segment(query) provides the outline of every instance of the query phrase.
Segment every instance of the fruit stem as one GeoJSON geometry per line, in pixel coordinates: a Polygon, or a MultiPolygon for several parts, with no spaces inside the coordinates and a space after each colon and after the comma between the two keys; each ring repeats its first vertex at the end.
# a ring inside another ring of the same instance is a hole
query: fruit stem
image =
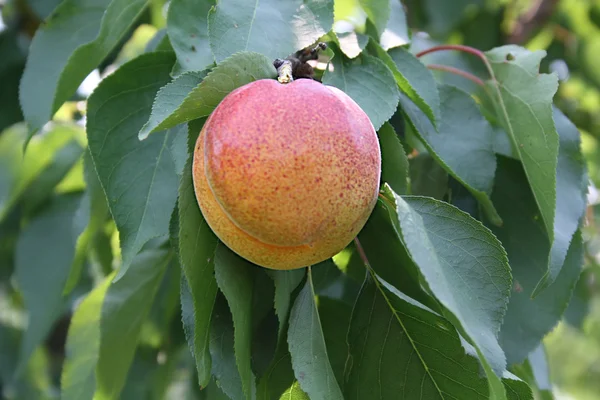
{"type": "Polygon", "coordinates": [[[276,60],[274,64],[277,68],[278,78],[277,78],[280,83],[285,84],[289,83],[293,81],[293,76],[292,61],[285,59],[287,60],[276,60]]]}
{"type": "Polygon", "coordinates": [[[371,269],[370,263],[362,246],[358,237],[354,237],[354,242],[358,253],[365,266],[369,269],[371,269]]]}
{"type": "Polygon", "coordinates": [[[470,80],[480,86],[485,87],[485,84],[483,80],[472,74],[454,67],[444,65],[432,64],[427,64],[427,68],[431,70],[437,70],[451,73],[465,78],[470,80]]]}

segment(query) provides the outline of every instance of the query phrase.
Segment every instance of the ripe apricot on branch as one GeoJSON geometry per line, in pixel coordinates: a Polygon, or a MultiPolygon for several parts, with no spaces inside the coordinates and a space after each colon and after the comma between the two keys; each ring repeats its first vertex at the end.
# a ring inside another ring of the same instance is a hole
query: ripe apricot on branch
{"type": "Polygon", "coordinates": [[[236,253],[254,263],[271,269],[293,269],[315,264],[331,257],[348,245],[365,224],[376,203],[381,171],[381,155],[377,135],[368,117],[352,99],[340,90],[309,79],[300,79],[287,84],[265,79],[253,82],[235,90],[225,97],[205,123],[194,148],[193,181],[197,200],[204,218],[220,240],[236,253]]]}

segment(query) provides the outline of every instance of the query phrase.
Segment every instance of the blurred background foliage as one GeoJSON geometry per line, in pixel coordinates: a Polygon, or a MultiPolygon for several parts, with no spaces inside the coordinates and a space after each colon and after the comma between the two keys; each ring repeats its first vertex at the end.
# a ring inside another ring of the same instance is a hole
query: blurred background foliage
{"type": "MultiPolygon", "coordinates": [[[[440,43],[465,44],[483,50],[513,42],[533,50],[545,50],[549,55],[543,60],[542,72],[556,72],[562,82],[554,103],[578,126],[582,136],[582,147],[589,168],[590,188],[585,233],[586,249],[585,268],[563,321],[544,339],[545,351],[556,398],[565,399],[600,399],[600,195],[596,189],[600,184],[600,0],[404,0],[408,24],[412,33],[411,51],[415,52],[440,43]]],[[[19,256],[19,242],[27,240],[24,222],[45,223],[44,216],[49,208],[58,207],[76,223],[78,207],[71,205],[80,200],[85,183],[82,156],[85,150],[85,100],[100,80],[120,65],[163,41],[167,0],[149,0],[149,6],[120,44],[84,82],[75,96],[62,107],[40,136],[34,137],[16,182],[7,173],[17,162],[7,157],[0,167],[0,392],[7,396],[17,392],[24,398],[58,398],[65,336],[70,314],[82,295],[98,284],[106,274],[119,264],[118,236],[113,222],[108,218],[91,239],[90,253],[86,259],[86,273],[68,299],[42,347],[37,347],[26,367],[26,379],[17,387],[8,388],[1,386],[10,380],[19,355],[19,348],[26,322],[23,297],[14,273],[19,256]]],[[[201,398],[194,394],[193,363],[185,346],[177,309],[177,299],[161,298],[160,293],[168,294],[170,285],[179,281],[177,268],[169,268],[160,286],[156,304],[152,307],[130,375],[145,378],[129,379],[122,398],[159,398],[166,392],[168,398],[201,398]],[[168,383],[160,379],[167,370],[174,373],[174,379],[168,383]],[[171,325],[170,332],[160,331],[165,325],[161,317],[171,325]]],[[[26,62],[28,46],[36,29],[52,12],[60,0],[0,0],[0,155],[12,155],[22,144],[26,134],[18,99],[20,78],[26,62]]],[[[421,58],[426,63],[451,65],[486,78],[479,61],[461,53],[436,53],[421,58]]],[[[365,29],[365,15],[358,0],[339,0],[335,10],[337,22],[365,29]]],[[[429,189],[435,192],[435,180],[448,180],[447,175],[436,173],[436,165],[422,156],[411,160],[422,171],[425,165],[431,165],[429,189]]],[[[474,84],[457,76],[435,70],[437,79],[475,93],[474,84]]]]}

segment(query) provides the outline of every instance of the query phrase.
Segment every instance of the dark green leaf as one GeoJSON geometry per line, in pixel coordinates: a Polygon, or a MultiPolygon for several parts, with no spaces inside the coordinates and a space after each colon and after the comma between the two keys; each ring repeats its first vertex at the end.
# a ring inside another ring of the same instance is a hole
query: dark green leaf
{"type": "Polygon", "coordinates": [[[360,288],[360,283],[351,278],[340,270],[332,260],[329,259],[313,266],[312,271],[312,277],[315,294],[320,297],[325,297],[341,301],[352,306],[360,288]]]}
{"type": "Polygon", "coordinates": [[[182,72],[189,71],[202,71],[214,62],[214,58],[211,51],[210,47],[208,31],[208,14],[215,1],[210,0],[173,0],[169,5],[167,21],[167,30],[172,45],[177,55],[178,61],[182,72]]]}
{"type": "Polygon", "coordinates": [[[587,201],[586,197],[588,184],[584,159],[580,147],[580,135],[576,126],[558,109],[554,108],[553,116],[560,143],[556,176],[556,210],[554,224],[554,239],[550,253],[550,259],[547,273],[542,278],[534,290],[533,297],[553,283],[560,272],[572,238],[579,225],[585,211],[587,201]]]}
{"type": "Polygon", "coordinates": [[[62,312],[65,304],[62,293],[74,255],[76,236],[73,231],[73,223],[77,209],[81,201],[81,195],[71,195],[63,197],[56,198],[46,210],[31,221],[20,234],[16,247],[16,281],[21,292],[29,315],[29,324],[21,344],[20,361],[17,370],[17,375],[23,372],[34,350],[43,340],[49,332],[53,324],[62,312]]]}
{"type": "MultiPolygon", "coordinates": [[[[485,53],[490,62],[497,82],[492,84],[499,91],[500,97],[495,99],[496,111],[503,126],[510,136],[523,165],[550,239],[554,241],[555,210],[557,202],[557,181],[556,177],[559,147],[559,139],[552,116],[552,99],[558,88],[558,79],[556,75],[539,74],[539,65],[546,51],[530,52],[517,46],[504,46],[485,53]]],[[[556,264],[562,265],[568,246],[560,246],[557,250],[556,264]]]]}
{"type": "Polygon", "coordinates": [[[433,157],[426,153],[421,153],[409,160],[410,168],[410,174],[411,194],[425,196],[435,198],[440,200],[444,197],[448,190],[449,179],[448,174],[433,157]]]}
{"type": "Polygon", "coordinates": [[[345,366],[349,353],[346,339],[350,322],[353,304],[347,304],[337,300],[326,297],[319,296],[318,301],[318,310],[321,322],[328,355],[331,366],[339,386],[343,388],[344,380],[344,372],[345,366]]]}
{"type": "Polygon", "coordinates": [[[462,19],[467,8],[471,6],[484,4],[484,0],[454,0],[450,2],[446,0],[425,0],[425,6],[429,19],[429,31],[434,34],[443,36],[450,32],[462,19]]]}
{"type": "Polygon", "coordinates": [[[449,313],[447,317],[458,324],[475,346],[490,382],[491,398],[504,398],[504,390],[498,378],[505,369],[506,361],[504,354],[498,342],[497,335],[506,309],[511,286],[511,277],[506,253],[502,245],[488,229],[467,214],[446,203],[423,197],[402,197],[395,196],[402,239],[411,257],[419,268],[432,292],[449,313]]]}
{"type": "Polygon", "coordinates": [[[270,365],[265,372],[260,378],[257,385],[257,400],[268,400],[278,398],[289,386],[295,380],[294,373],[291,362],[291,356],[288,350],[287,342],[285,337],[287,333],[288,322],[286,319],[283,332],[278,342],[275,355],[270,365]]]}
{"type": "Polygon", "coordinates": [[[158,288],[166,268],[172,256],[168,251],[151,249],[142,252],[133,260],[131,272],[110,286],[107,291],[103,303],[100,321],[101,341],[98,360],[96,366],[96,395],[100,398],[114,398],[118,396],[125,383],[126,376],[134,356],[142,326],[152,305],[152,301],[158,288]]]}
{"type": "Polygon", "coordinates": [[[236,365],[236,359],[234,347],[234,328],[231,314],[226,301],[222,296],[218,296],[214,306],[210,330],[210,353],[213,361],[212,372],[216,380],[217,384],[226,395],[231,399],[242,399],[246,398],[242,387],[242,382],[239,371],[236,365]]]}
{"type": "Polygon", "coordinates": [[[382,181],[388,183],[393,190],[399,194],[408,194],[408,180],[409,166],[407,157],[403,147],[399,140],[394,128],[389,123],[385,123],[378,131],[378,135],[381,149],[382,163],[382,170],[381,177],[382,181]]]}
{"type": "Polygon", "coordinates": [[[225,60],[211,71],[201,82],[199,80],[203,77],[203,73],[197,72],[184,75],[177,79],[170,85],[159,92],[160,96],[155,102],[150,118],[140,131],[139,136],[142,140],[151,133],[175,126],[194,119],[208,116],[227,94],[235,89],[253,81],[276,77],[276,71],[269,59],[261,54],[253,53],[238,53],[225,60]],[[165,109],[164,103],[169,106],[165,109]]]}
{"type": "Polygon", "coordinates": [[[401,94],[400,101],[403,109],[414,128],[414,130],[423,142],[432,156],[442,165],[447,172],[464,185],[482,205],[488,217],[497,225],[501,221],[489,197],[493,184],[496,165],[495,154],[493,148],[493,133],[491,125],[482,115],[473,99],[466,93],[452,86],[443,85],[439,86],[442,109],[437,131],[421,110],[405,96],[401,94]]]}
{"type": "Polygon", "coordinates": [[[486,381],[480,378],[480,367],[477,359],[466,354],[456,330],[449,322],[399,292],[391,286],[376,281],[368,274],[353,310],[348,336],[350,354],[346,370],[347,378],[345,393],[347,399],[383,398],[414,399],[489,399],[486,381]]]}
{"type": "Polygon", "coordinates": [[[329,361],[320,320],[314,297],[314,291],[311,273],[309,268],[308,275],[308,280],[294,302],[289,321],[288,342],[295,376],[303,390],[314,400],[325,399],[329,400],[344,399],[329,361]]]}
{"type": "Polygon", "coordinates": [[[104,59],[119,42],[145,8],[147,0],[101,0],[94,2],[64,1],[38,30],[32,42],[20,89],[20,96],[22,108],[31,133],[41,128],[76,90],[85,77],[104,59]]]}
{"type": "Polygon", "coordinates": [[[557,324],[569,301],[573,289],[578,279],[582,264],[582,251],[581,234],[577,232],[571,243],[565,262],[555,283],[547,290],[543,292],[534,299],[530,298],[533,289],[547,269],[550,246],[549,239],[528,182],[520,163],[500,156],[496,176],[496,183],[492,198],[504,222],[502,227],[493,227],[493,231],[503,244],[507,252],[514,280],[510,301],[499,336],[500,342],[507,358],[509,365],[522,362],[528,354],[536,348],[542,338],[557,324]]]}
{"type": "Polygon", "coordinates": [[[275,294],[274,305],[279,321],[279,339],[280,341],[284,332],[284,325],[286,325],[288,320],[290,310],[292,293],[298,286],[302,280],[305,274],[305,269],[296,269],[294,270],[270,270],[266,273],[270,275],[274,282],[275,288],[275,294]]]}
{"type": "Polygon", "coordinates": [[[234,341],[235,357],[242,383],[244,396],[248,400],[256,397],[256,390],[255,379],[251,367],[252,322],[253,312],[252,301],[256,270],[256,266],[236,254],[224,245],[220,243],[216,248],[214,264],[215,275],[217,283],[227,300],[233,318],[234,330],[234,341]]]}
{"type": "MultiPolygon", "coordinates": [[[[214,275],[214,261],[217,244],[217,239],[203,218],[196,199],[193,186],[191,157],[187,163],[182,176],[179,188],[179,250],[180,262],[189,285],[193,310],[194,329],[189,331],[193,333],[193,352],[196,363],[199,385],[206,388],[210,380],[211,362],[209,350],[209,338],[208,334],[213,306],[217,292],[217,285],[214,275]]],[[[203,119],[189,123],[189,141],[188,145],[192,148],[204,122],[203,119]]],[[[186,323],[184,319],[184,328],[186,323]]]]}
{"type": "Polygon", "coordinates": [[[353,60],[346,59],[343,55],[339,54],[331,61],[335,70],[324,72],[323,83],[336,87],[348,94],[365,112],[377,131],[395,112],[399,96],[399,92],[392,73],[381,60],[364,54],[353,60]]]}
{"type": "Polygon", "coordinates": [[[359,3],[362,7],[370,21],[372,22],[380,36],[383,33],[387,25],[388,21],[390,17],[390,0],[359,0],[359,3]]]}
{"type": "Polygon", "coordinates": [[[125,274],[133,258],[148,240],[168,234],[170,215],[177,198],[177,177],[173,157],[169,154],[175,134],[169,131],[155,135],[140,143],[137,133],[149,117],[153,99],[157,91],[170,80],[169,73],[175,57],[172,53],[150,53],[144,54],[123,66],[116,72],[101,82],[88,101],[87,130],[90,151],[101,183],[108,200],[110,210],[119,230],[123,263],[117,275],[117,280],[125,274]]]}
{"type": "Polygon", "coordinates": [[[255,2],[248,2],[244,0],[221,0],[209,14],[209,32],[211,49],[218,63],[237,52],[244,51],[254,51],[265,55],[270,59],[283,58],[294,52],[311,44],[330,30],[333,24],[333,0],[292,0],[283,2],[278,0],[259,0],[255,2]]]}
{"type": "Polygon", "coordinates": [[[375,42],[371,40],[369,44],[369,50],[375,55],[380,58],[393,73],[396,81],[402,92],[420,108],[427,116],[434,126],[438,126],[441,112],[440,108],[441,104],[440,96],[436,82],[431,71],[418,59],[407,50],[402,47],[393,48],[387,52],[375,42]]]}

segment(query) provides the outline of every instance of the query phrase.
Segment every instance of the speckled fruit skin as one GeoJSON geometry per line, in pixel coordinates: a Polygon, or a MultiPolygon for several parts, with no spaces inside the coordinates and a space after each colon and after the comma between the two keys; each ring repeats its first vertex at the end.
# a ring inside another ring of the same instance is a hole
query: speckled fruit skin
{"type": "Polygon", "coordinates": [[[225,97],[205,123],[196,143],[193,162],[193,178],[196,197],[204,218],[220,240],[236,253],[254,263],[272,269],[294,269],[317,263],[332,257],[350,243],[365,224],[376,203],[381,173],[381,155],[377,135],[368,117],[353,100],[340,90],[309,79],[300,79],[284,85],[274,80],[258,80],[235,90],[225,97]]]}

